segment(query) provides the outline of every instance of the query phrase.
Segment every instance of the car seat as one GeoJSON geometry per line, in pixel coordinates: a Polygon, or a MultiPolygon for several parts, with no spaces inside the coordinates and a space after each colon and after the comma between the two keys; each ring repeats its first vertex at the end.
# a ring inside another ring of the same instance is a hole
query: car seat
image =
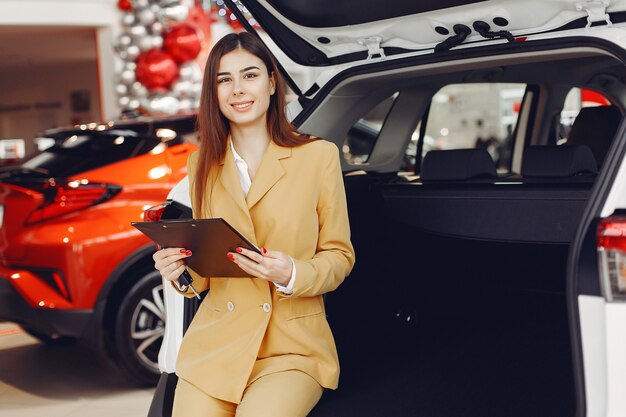
{"type": "Polygon", "coordinates": [[[608,106],[588,107],[581,109],[573,124],[566,143],[569,145],[587,145],[595,158],[597,165],[601,167],[614,136],[621,121],[622,117],[620,110],[616,106],[610,105],[608,106]]]}

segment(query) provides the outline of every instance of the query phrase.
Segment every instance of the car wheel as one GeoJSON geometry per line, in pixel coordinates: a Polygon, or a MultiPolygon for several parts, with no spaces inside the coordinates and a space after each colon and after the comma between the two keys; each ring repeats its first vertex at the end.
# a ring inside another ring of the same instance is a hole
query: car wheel
{"type": "Polygon", "coordinates": [[[21,327],[25,332],[36,339],[40,342],[49,346],[65,346],[70,345],[76,342],[76,338],[66,336],[50,335],[43,333],[37,331],[26,327],[21,327]]]}
{"type": "Polygon", "coordinates": [[[161,276],[158,271],[151,271],[139,279],[126,294],[120,304],[116,315],[115,326],[114,353],[116,361],[121,368],[132,380],[141,385],[155,385],[160,375],[158,364],[158,354],[163,340],[165,321],[165,309],[161,276]]]}

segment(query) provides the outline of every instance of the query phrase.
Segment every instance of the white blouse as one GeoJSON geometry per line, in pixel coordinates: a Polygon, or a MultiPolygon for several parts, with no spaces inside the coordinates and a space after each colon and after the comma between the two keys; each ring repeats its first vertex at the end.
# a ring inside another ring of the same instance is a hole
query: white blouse
{"type": "MultiPolygon", "coordinates": [[[[231,150],[234,156],[234,159],[240,183],[245,197],[247,197],[252,182],[249,175],[248,166],[244,159],[237,153],[231,140],[230,142],[231,150]]],[[[277,288],[277,291],[287,294],[292,294],[296,276],[296,269],[295,264],[292,258],[290,258],[292,262],[292,274],[289,283],[285,286],[281,284],[274,282],[274,284],[277,288]]]]}

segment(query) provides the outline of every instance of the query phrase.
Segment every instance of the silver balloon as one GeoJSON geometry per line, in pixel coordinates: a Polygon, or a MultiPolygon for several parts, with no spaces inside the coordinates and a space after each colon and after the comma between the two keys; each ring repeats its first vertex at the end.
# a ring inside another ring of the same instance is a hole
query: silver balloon
{"type": "Polygon", "coordinates": [[[185,80],[178,80],[172,84],[171,89],[175,95],[180,96],[178,97],[190,95],[191,93],[192,82],[185,80]]]}
{"type": "Polygon", "coordinates": [[[161,13],[166,22],[171,23],[177,22],[181,22],[187,19],[189,11],[188,7],[175,3],[167,6],[162,9],[161,13]]]}
{"type": "Polygon", "coordinates": [[[148,7],[149,5],[149,4],[148,0],[134,0],[133,5],[135,10],[136,10],[148,7]]]}
{"type": "Polygon", "coordinates": [[[202,79],[202,73],[200,67],[196,61],[190,61],[180,65],[179,74],[181,79],[188,81],[197,82],[202,79]]]}
{"type": "Polygon", "coordinates": [[[129,31],[131,35],[135,38],[137,38],[142,37],[147,35],[147,30],[145,26],[138,24],[136,24],[129,28],[129,31]]]}
{"type": "Polygon", "coordinates": [[[160,15],[161,11],[161,6],[157,4],[152,4],[150,5],[150,9],[156,16],[160,15]]]}
{"type": "Polygon", "coordinates": [[[120,77],[121,82],[127,85],[130,85],[136,81],[135,71],[125,70],[121,72],[120,77]]]}
{"type": "Polygon", "coordinates": [[[130,27],[136,24],[137,20],[135,15],[131,13],[125,13],[122,17],[122,24],[126,27],[130,27]]]}
{"type": "Polygon", "coordinates": [[[131,99],[126,107],[131,110],[135,110],[139,108],[140,106],[140,101],[136,99],[131,99]]]}
{"type": "Polygon", "coordinates": [[[130,45],[127,49],[126,51],[127,55],[127,60],[131,61],[135,61],[136,59],[139,55],[141,51],[139,47],[135,45],[130,45]]]}
{"type": "Polygon", "coordinates": [[[124,96],[128,95],[128,87],[124,84],[117,84],[115,88],[116,92],[118,95],[119,96],[124,96]]]}
{"type": "Polygon", "coordinates": [[[127,47],[128,46],[132,43],[132,38],[128,34],[124,33],[120,35],[119,35],[117,44],[123,46],[127,47]]]}
{"type": "Polygon", "coordinates": [[[153,36],[149,35],[145,35],[147,36],[138,37],[137,40],[137,44],[138,46],[141,51],[146,51],[152,48],[153,48],[153,36]]]}
{"type": "Polygon", "coordinates": [[[164,27],[162,23],[157,21],[158,22],[153,23],[150,28],[153,35],[161,35],[164,29],[164,27]]]}
{"type": "Polygon", "coordinates": [[[149,98],[147,110],[154,114],[166,114],[170,115],[178,112],[180,108],[180,101],[176,98],[172,96],[163,94],[156,94],[149,98]]]}
{"type": "Polygon", "coordinates": [[[159,36],[160,35],[151,36],[152,48],[161,49],[163,46],[163,37],[159,36]]]}
{"type": "Polygon", "coordinates": [[[142,84],[138,81],[134,81],[130,86],[130,90],[133,96],[141,99],[142,98],[146,98],[148,95],[148,89],[142,84]]]}
{"type": "Polygon", "coordinates": [[[149,26],[150,25],[156,21],[156,16],[154,12],[153,12],[151,8],[146,8],[142,9],[136,10],[136,15],[138,19],[139,22],[145,26],[149,26]]]}
{"type": "Polygon", "coordinates": [[[189,9],[194,7],[195,5],[195,0],[179,0],[181,4],[189,9]]]}
{"type": "Polygon", "coordinates": [[[202,90],[202,83],[198,82],[190,84],[192,85],[188,93],[190,95],[196,98],[198,98],[201,96],[202,90]]]}
{"type": "Polygon", "coordinates": [[[126,96],[119,97],[118,104],[122,107],[126,108],[129,104],[131,100],[130,98],[126,96]]]}
{"type": "Polygon", "coordinates": [[[137,66],[135,62],[132,62],[128,61],[124,63],[123,69],[126,70],[135,71],[137,66]]]}
{"type": "Polygon", "coordinates": [[[193,108],[193,100],[189,98],[184,98],[180,100],[179,111],[184,112],[188,112],[192,110],[193,108]]]}

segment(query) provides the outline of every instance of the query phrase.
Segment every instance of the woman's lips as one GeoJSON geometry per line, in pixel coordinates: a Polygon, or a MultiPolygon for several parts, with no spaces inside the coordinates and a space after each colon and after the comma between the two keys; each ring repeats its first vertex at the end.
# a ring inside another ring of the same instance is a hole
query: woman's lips
{"type": "Polygon", "coordinates": [[[248,102],[244,102],[232,103],[231,106],[235,111],[240,112],[244,112],[251,108],[251,107],[254,102],[252,101],[246,101],[248,102]]]}

